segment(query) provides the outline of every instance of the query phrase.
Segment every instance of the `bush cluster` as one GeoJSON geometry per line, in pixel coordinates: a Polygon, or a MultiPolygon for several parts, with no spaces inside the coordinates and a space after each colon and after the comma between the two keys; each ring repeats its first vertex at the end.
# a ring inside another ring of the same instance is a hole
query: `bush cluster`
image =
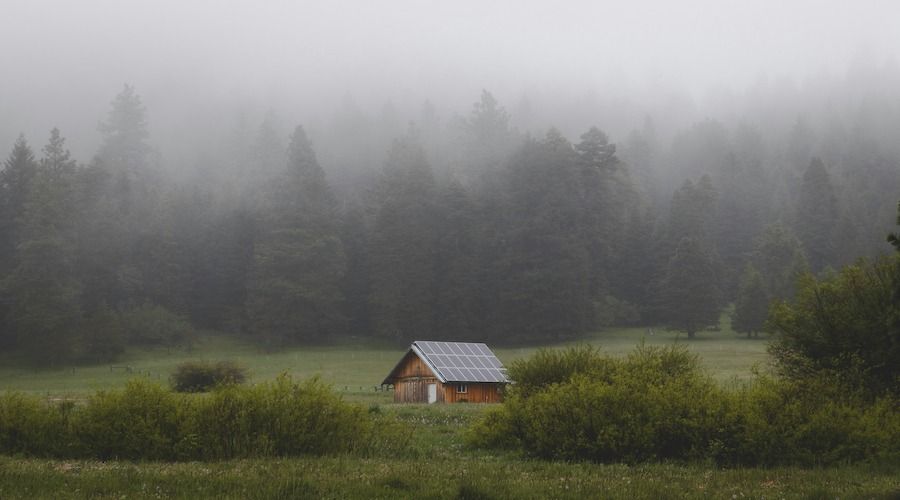
{"type": "Polygon", "coordinates": [[[468,431],[468,440],[475,446],[517,449],[541,458],[606,462],[637,462],[661,460],[709,460],[728,465],[824,464],[863,460],[900,461],[900,419],[894,399],[882,398],[873,403],[853,397],[835,382],[819,379],[816,384],[761,378],[748,387],[725,389],[713,382],[700,368],[696,357],[679,347],[659,348],[641,346],[625,358],[612,358],[586,346],[562,351],[541,351],[532,358],[512,363],[509,372],[516,384],[509,389],[504,405],[491,411],[468,431]]]}
{"type": "Polygon", "coordinates": [[[130,381],[122,391],[99,391],[83,405],[48,404],[37,398],[12,393],[0,396],[0,454],[63,458],[158,460],[212,460],[248,457],[314,455],[348,452],[367,454],[377,450],[400,453],[408,439],[404,439],[405,429],[396,424],[385,425],[362,407],[345,403],[317,378],[298,384],[285,375],[273,382],[250,386],[222,386],[209,395],[197,397],[175,393],[158,385],[142,381],[130,381]]]}
{"type": "Polygon", "coordinates": [[[203,361],[188,361],[177,366],[170,380],[172,388],[177,392],[206,392],[217,386],[243,384],[247,378],[247,369],[235,362],[226,360],[214,363],[203,361]]]}

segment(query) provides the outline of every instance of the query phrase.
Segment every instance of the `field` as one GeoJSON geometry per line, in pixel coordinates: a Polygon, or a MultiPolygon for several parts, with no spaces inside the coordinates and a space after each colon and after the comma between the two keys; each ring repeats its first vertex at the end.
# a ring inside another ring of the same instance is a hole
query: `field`
{"type": "MultiPolygon", "coordinates": [[[[125,359],[112,365],[84,366],[60,370],[32,370],[16,364],[14,360],[0,360],[0,390],[17,390],[54,398],[81,399],[94,390],[118,387],[132,377],[147,377],[164,383],[175,366],[186,359],[236,359],[250,368],[253,381],[267,380],[285,371],[300,379],[318,374],[349,400],[362,402],[393,418],[409,423],[413,429],[409,454],[402,456],[334,456],[321,458],[267,459],[204,463],[153,463],[65,461],[0,457],[0,498],[507,498],[900,498],[900,477],[895,469],[852,466],[823,469],[780,468],[768,469],[720,469],[711,464],[686,464],[608,465],[536,461],[510,453],[467,449],[461,436],[468,425],[483,412],[486,406],[465,404],[440,406],[390,404],[391,394],[374,390],[404,352],[405,346],[346,339],[331,345],[299,348],[277,353],[265,353],[239,339],[200,338],[191,352],[159,350],[130,352],[125,359]]],[[[724,328],[716,332],[703,332],[690,342],[671,332],[640,329],[622,329],[600,332],[582,340],[617,355],[626,353],[642,340],[654,346],[680,342],[696,353],[713,376],[725,384],[748,379],[754,366],[766,366],[765,341],[744,339],[724,328]]],[[[497,348],[497,355],[506,363],[533,352],[537,347],[497,348]]]]}
{"type": "MultiPolygon", "coordinates": [[[[337,391],[347,393],[348,398],[388,402],[391,395],[374,391],[405,351],[407,346],[382,342],[345,338],[331,345],[301,347],[274,353],[268,353],[242,340],[218,337],[200,337],[190,350],[176,349],[134,350],[115,363],[98,365],[36,370],[19,364],[16,360],[0,358],[0,391],[13,390],[59,398],[80,398],[96,390],[120,387],[130,378],[145,377],[165,383],[176,366],[185,360],[196,359],[218,360],[236,359],[250,369],[251,380],[270,380],[284,371],[298,378],[305,378],[315,375],[332,384],[337,391]]],[[[749,379],[754,366],[765,368],[767,357],[764,340],[743,338],[731,332],[725,323],[720,331],[700,332],[696,339],[686,340],[683,335],[668,331],[639,328],[615,329],[596,333],[578,341],[593,344],[612,354],[621,355],[630,351],[642,340],[651,345],[683,344],[699,355],[703,364],[715,378],[723,382],[749,379]]],[[[505,363],[532,354],[538,347],[495,348],[496,355],[505,363]]],[[[546,347],[558,347],[566,344],[557,344],[546,347]]]]}

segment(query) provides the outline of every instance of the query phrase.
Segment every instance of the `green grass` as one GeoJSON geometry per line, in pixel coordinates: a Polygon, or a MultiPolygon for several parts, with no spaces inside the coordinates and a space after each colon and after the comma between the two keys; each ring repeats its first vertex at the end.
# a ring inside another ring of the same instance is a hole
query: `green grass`
{"type": "MultiPolygon", "coordinates": [[[[165,381],[178,363],[188,359],[236,359],[250,368],[252,381],[270,380],[285,370],[299,379],[318,374],[349,400],[362,402],[385,416],[410,425],[410,452],[394,457],[381,452],[372,457],[339,456],[196,463],[147,463],[45,460],[0,456],[0,498],[511,498],[900,498],[900,475],[895,467],[852,466],[821,469],[785,468],[720,469],[708,464],[651,464],[631,466],[529,460],[515,453],[469,449],[463,443],[462,433],[488,405],[393,405],[390,394],[373,390],[404,353],[405,347],[364,340],[345,339],[332,345],[296,348],[270,354],[236,338],[206,337],[198,341],[193,352],[158,350],[133,350],[114,366],[131,366],[132,372],[104,365],[35,370],[0,357],[0,390],[16,390],[42,395],[82,398],[94,390],[121,387],[128,379],[139,376],[165,381]]],[[[651,336],[647,329],[610,329],[581,339],[615,355],[624,355],[643,339],[649,346],[682,343],[697,354],[713,376],[722,381],[749,379],[753,365],[767,362],[764,340],[750,340],[734,335],[725,324],[719,332],[700,332],[695,340],[656,328],[651,336]]],[[[506,363],[534,352],[538,347],[496,348],[497,355],[506,363]]]]}
{"type": "MultiPolygon", "coordinates": [[[[205,336],[198,339],[190,351],[179,349],[132,349],[119,361],[98,365],[37,369],[25,365],[12,358],[0,358],[0,391],[12,390],[58,398],[79,398],[98,390],[122,387],[127,380],[138,377],[150,378],[165,384],[177,365],[191,359],[222,360],[235,359],[249,368],[251,381],[271,380],[284,371],[299,379],[318,375],[349,399],[371,402],[389,402],[391,395],[374,391],[405,351],[405,347],[369,339],[344,338],[334,344],[290,348],[279,352],[267,352],[239,337],[205,336]]],[[[751,370],[754,365],[764,365],[768,359],[765,340],[744,338],[731,332],[726,320],[719,331],[700,332],[695,339],[687,340],[683,334],[657,329],[635,328],[611,329],[591,334],[580,340],[546,346],[555,347],[583,342],[597,345],[610,354],[623,355],[632,350],[642,339],[649,345],[683,344],[699,355],[702,363],[716,379],[724,382],[734,379],[745,380],[751,377],[751,370]]],[[[504,363],[532,354],[538,347],[500,348],[494,350],[504,363]]]]}
{"type": "Polygon", "coordinates": [[[664,464],[631,466],[510,460],[503,457],[482,456],[470,458],[420,460],[406,459],[357,459],[340,457],[234,461],[217,463],[178,463],[70,462],[0,458],[0,498],[414,498],[418,499],[487,498],[653,498],[800,498],[897,498],[900,487],[895,471],[848,467],[820,470],[791,468],[722,470],[701,465],[687,466],[664,464]]]}

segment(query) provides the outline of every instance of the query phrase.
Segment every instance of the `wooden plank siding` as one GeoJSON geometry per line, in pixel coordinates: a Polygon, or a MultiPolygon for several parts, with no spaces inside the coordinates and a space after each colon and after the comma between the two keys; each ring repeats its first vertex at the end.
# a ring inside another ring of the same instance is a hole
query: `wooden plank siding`
{"type": "Polygon", "coordinates": [[[426,365],[424,361],[417,356],[412,350],[409,350],[399,365],[399,369],[392,374],[399,379],[421,377],[434,378],[435,376],[431,369],[426,365]]]}
{"type": "Polygon", "coordinates": [[[443,384],[439,380],[434,377],[429,377],[425,378],[409,378],[398,380],[394,386],[394,402],[401,403],[428,403],[427,390],[428,384],[436,384],[438,388],[437,393],[437,402],[444,402],[444,392],[441,388],[443,384]]]}
{"type": "Polygon", "coordinates": [[[409,351],[404,357],[391,375],[394,380],[394,403],[428,403],[428,384],[437,384],[437,402],[453,403],[458,402],[485,403],[497,403],[502,400],[501,385],[493,383],[465,383],[468,392],[462,393],[457,392],[459,383],[451,382],[446,384],[442,384],[428,366],[414,352],[409,351]]]}
{"type": "Polygon", "coordinates": [[[443,396],[444,401],[450,403],[459,402],[482,403],[497,403],[502,400],[502,396],[499,385],[494,383],[466,383],[467,393],[458,393],[457,390],[458,383],[449,383],[444,385],[443,396]]]}

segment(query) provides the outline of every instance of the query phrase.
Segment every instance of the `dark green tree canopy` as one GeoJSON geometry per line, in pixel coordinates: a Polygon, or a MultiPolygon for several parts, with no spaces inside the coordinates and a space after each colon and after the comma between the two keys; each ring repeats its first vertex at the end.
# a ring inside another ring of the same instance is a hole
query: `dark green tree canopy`
{"type": "Polygon", "coordinates": [[[756,336],[763,331],[768,314],[769,304],[769,297],[760,273],[750,264],[748,264],[741,279],[739,290],[732,319],[732,328],[737,332],[746,333],[748,337],[756,336]]]}
{"type": "Polygon", "coordinates": [[[106,121],[102,122],[98,128],[104,138],[97,157],[110,169],[131,173],[137,173],[147,166],[149,160],[150,148],[146,142],[149,135],[144,105],[132,86],[126,84],[123,89],[113,100],[106,121]]]}
{"type": "Polygon", "coordinates": [[[840,214],[837,197],[828,172],[823,162],[818,158],[813,158],[803,176],[797,205],[796,220],[796,232],[803,244],[812,272],[819,272],[834,260],[836,243],[833,238],[840,214]]]}
{"type": "Polygon", "coordinates": [[[719,318],[721,294],[717,282],[715,267],[697,240],[685,237],[678,245],[674,255],[669,262],[663,286],[663,295],[666,323],[670,328],[686,332],[689,338],[693,338],[696,332],[708,326],[716,324],[719,318]]]}
{"type": "Polygon", "coordinates": [[[900,256],[894,255],[873,261],[863,261],[844,268],[835,275],[819,280],[809,273],[800,280],[795,301],[776,304],[770,313],[769,326],[779,337],[769,348],[784,375],[797,378],[823,376],[836,377],[864,393],[879,395],[885,391],[900,395],[900,323],[900,308],[897,301],[897,291],[900,280],[900,256]]]}

